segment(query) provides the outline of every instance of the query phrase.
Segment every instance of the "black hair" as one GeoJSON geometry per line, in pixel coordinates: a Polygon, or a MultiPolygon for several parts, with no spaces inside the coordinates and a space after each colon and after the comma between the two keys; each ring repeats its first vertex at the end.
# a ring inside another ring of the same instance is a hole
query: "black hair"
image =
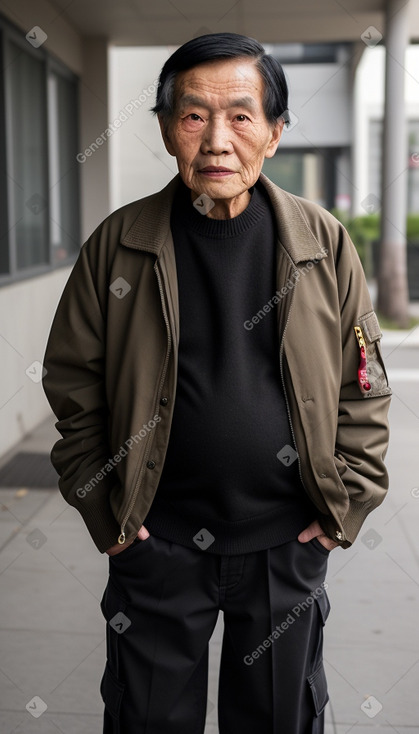
{"type": "Polygon", "coordinates": [[[256,39],[235,33],[214,33],[200,36],[190,40],[177,49],[166,61],[160,73],[156,96],[156,105],[149,110],[154,114],[159,113],[166,127],[174,111],[174,87],[176,74],[211,60],[244,57],[254,57],[255,65],[264,80],[263,109],[267,120],[272,125],[282,116],[287,124],[289,123],[288,106],[288,87],[282,66],[274,57],[265,53],[265,49],[256,39]]]}

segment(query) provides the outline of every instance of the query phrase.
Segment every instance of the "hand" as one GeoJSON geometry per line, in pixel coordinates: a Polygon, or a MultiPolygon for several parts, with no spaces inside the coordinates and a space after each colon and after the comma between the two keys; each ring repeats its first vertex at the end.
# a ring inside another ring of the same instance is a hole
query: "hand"
{"type": "Polygon", "coordinates": [[[311,541],[315,536],[319,542],[329,551],[330,551],[337,547],[340,544],[326,536],[318,521],[315,520],[305,529],[299,534],[298,539],[300,542],[305,543],[311,541]]]}
{"type": "MultiPolygon", "coordinates": [[[[124,551],[128,547],[132,544],[133,540],[122,544],[117,543],[105,551],[110,557],[124,551]]],[[[143,524],[140,529],[137,534],[137,535],[141,540],[145,540],[150,534],[143,524]]]]}

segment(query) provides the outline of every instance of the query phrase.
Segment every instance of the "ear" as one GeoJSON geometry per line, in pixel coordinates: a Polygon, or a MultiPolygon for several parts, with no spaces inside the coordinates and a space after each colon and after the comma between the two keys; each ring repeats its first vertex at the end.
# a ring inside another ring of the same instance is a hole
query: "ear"
{"type": "Polygon", "coordinates": [[[176,154],[170,139],[167,127],[164,123],[160,115],[161,114],[157,114],[159,124],[161,133],[165,147],[167,151],[170,155],[175,156],[176,154]]]}
{"type": "Polygon", "coordinates": [[[278,118],[274,126],[271,131],[271,139],[266,150],[265,155],[266,158],[270,158],[274,156],[281,138],[285,122],[283,118],[278,118]]]}

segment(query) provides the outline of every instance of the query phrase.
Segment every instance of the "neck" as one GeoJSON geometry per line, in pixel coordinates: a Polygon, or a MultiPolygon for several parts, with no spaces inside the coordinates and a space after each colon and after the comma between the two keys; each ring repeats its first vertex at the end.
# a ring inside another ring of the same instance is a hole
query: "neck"
{"type": "MultiPolygon", "coordinates": [[[[214,205],[206,215],[208,218],[224,220],[234,218],[243,212],[248,205],[251,199],[251,195],[248,189],[237,196],[227,199],[214,199],[214,205]]],[[[191,190],[191,198],[193,202],[199,195],[199,194],[191,190]]]]}

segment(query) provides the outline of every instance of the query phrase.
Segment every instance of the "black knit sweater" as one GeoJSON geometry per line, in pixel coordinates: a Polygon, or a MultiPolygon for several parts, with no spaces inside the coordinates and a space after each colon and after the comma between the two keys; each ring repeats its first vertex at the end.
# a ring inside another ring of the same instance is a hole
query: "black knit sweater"
{"type": "Polygon", "coordinates": [[[301,484],[280,373],[278,328],[276,307],[263,309],[276,291],[276,238],[275,221],[269,199],[262,185],[258,182],[250,189],[251,201],[240,215],[228,220],[211,219],[193,207],[190,190],[182,182],[173,204],[171,219],[179,287],[180,335],[177,391],[170,439],[162,475],[155,498],[144,523],[150,533],[193,548],[229,555],[262,550],[291,540],[315,518],[315,510],[301,484]],[[245,326],[261,309],[264,315],[250,329],[245,326]]]}

